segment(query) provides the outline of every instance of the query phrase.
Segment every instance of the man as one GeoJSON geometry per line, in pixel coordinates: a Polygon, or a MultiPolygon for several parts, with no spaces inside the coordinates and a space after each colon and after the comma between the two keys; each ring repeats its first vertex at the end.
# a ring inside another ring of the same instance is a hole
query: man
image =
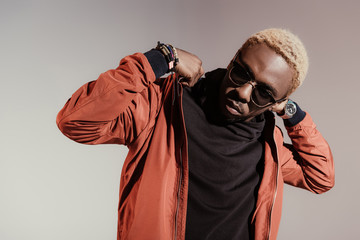
{"type": "Polygon", "coordinates": [[[74,93],[57,116],[58,128],[68,137],[78,142],[88,144],[114,143],[128,145],[129,151],[122,169],[118,215],[118,239],[276,239],[280,218],[284,182],[317,193],[325,192],[334,186],[334,172],[332,156],[329,146],[317,130],[309,114],[302,111],[296,103],[288,100],[289,96],[304,80],[308,66],[306,51],[300,40],[290,32],[282,29],[266,29],[251,36],[242,46],[226,69],[218,69],[208,73],[198,81],[203,74],[200,59],[191,53],[163,44],[144,54],[138,53],[121,59],[119,67],[101,74],[97,80],[87,83],[74,93]],[[293,145],[284,144],[282,133],[275,125],[275,118],[273,112],[279,113],[283,120],[293,145]],[[171,69],[176,72],[165,78],[159,78],[171,69]]]}

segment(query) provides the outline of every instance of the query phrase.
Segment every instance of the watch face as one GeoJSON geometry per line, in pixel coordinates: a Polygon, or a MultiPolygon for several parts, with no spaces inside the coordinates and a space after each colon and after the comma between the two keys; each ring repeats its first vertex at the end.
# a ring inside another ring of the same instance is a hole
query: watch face
{"type": "Polygon", "coordinates": [[[287,103],[289,104],[286,104],[286,109],[285,107],[286,114],[291,116],[295,114],[296,112],[296,108],[295,104],[291,103],[287,103]]]}

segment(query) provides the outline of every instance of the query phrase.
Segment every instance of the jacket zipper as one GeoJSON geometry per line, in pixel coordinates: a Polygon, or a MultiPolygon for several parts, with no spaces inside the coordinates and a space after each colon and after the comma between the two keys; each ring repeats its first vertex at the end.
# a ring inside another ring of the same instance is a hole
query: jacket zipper
{"type": "Polygon", "coordinates": [[[272,204],[270,211],[269,222],[269,231],[267,239],[269,240],[270,239],[271,229],[271,220],[272,212],[274,207],[275,201],[277,194],[278,177],[279,173],[278,160],[278,149],[274,138],[274,134],[273,136],[273,140],[276,148],[276,154],[277,162],[276,169],[277,167],[276,181],[275,188],[275,192],[272,204]]]}
{"type": "Polygon", "coordinates": [[[180,175],[178,185],[177,202],[177,206],[175,216],[175,229],[174,240],[176,240],[177,236],[177,226],[178,216],[180,201],[180,193],[181,189],[182,175],[183,175],[182,172],[183,171],[182,168],[182,153],[181,151],[182,147],[180,150],[180,175]]]}
{"type": "MultiPolygon", "coordinates": [[[[180,204],[181,186],[183,175],[183,165],[182,152],[183,144],[180,148],[179,153],[179,159],[180,165],[178,186],[177,199],[177,203],[175,215],[175,225],[174,240],[178,239],[177,238],[178,224],[178,219],[180,204]]],[[[176,96],[177,97],[179,98],[178,102],[180,105],[180,111],[182,115],[182,108],[181,95],[180,97],[181,90],[179,90],[178,81],[178,79],[176,75],[175,74],[174,85],[173,87],[174,91],[173,106],[174,108],[176,96]]]]}

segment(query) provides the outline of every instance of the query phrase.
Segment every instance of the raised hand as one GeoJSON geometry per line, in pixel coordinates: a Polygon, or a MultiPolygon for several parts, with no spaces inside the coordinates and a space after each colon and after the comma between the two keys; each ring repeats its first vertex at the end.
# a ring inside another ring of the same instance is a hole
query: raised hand
{"type": "Polygon", "coordinates": [[[177,48],[176,48],[179,60],[179,63],[177,64],[175,68],[175,72],[179,74],[182,78],[183,77],[180,83],[184,85],[192,87],[204,73],[204,70],[202,66],[202,61],[195,55],[184,50],[177,48]]]}

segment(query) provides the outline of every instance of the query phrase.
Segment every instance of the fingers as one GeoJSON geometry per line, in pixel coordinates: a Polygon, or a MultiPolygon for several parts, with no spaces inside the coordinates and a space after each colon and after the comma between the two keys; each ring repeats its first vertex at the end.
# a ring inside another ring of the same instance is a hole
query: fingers
{"type": "Polygon", "coordinates": [[[201,65],[199,69],[194,75],[194,76],[189,83],[190,88],[191,87],[195,85],[196,83],[201,77],[204,73],[204,70],[202,66],[201,65]]]}
{"type": "Polygon", "coordinates": [[[280,115],[282,115],[284,113],[284,109],[287,102],[287,99],[284,100],[284,101],[277,103],[270,108],[270,112],[271,111],[278,113],[280,115]]]}
{"type": "Polygon", "coordinates": [[[193,75],[188,77],[189,78],[183,78],[181,82],[180,80],[180,83],[186,86],[187,86],[191,87],[195,85],[198,80],[204,75],[204,70],[202,66],[200,66],[199,70],[193,73],[193,75]]]}
{"type": "Polygon", "coordinates": [[[185,51],[181,49],[177,49],[178,53],[179,61],[178,65],[175,68],[176,73],[185,78],[180,81],[180,83],[186,86],[190,86],[190,87],[194,86],[200,77],[204,74],[204,70],[202,66],[202,62],[200,58],[193,54],[185,51]]]}

